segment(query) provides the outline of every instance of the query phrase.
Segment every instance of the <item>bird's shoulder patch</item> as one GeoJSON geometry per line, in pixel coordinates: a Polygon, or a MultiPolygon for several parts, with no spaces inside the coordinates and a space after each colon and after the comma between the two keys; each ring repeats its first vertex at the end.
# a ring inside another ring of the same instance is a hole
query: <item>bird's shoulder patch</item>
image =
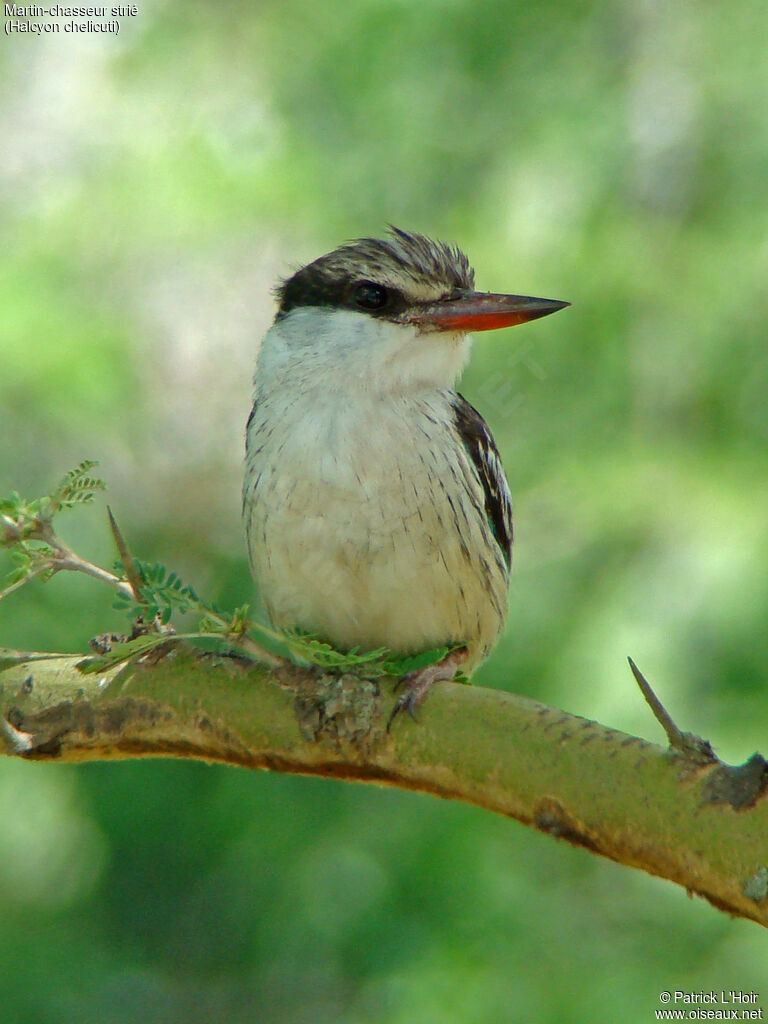
{"type": "Polygon", "coordinates": [[[499,453],[492,435],[482,416],[462,395],[457,393],[453,408],[455,427],[466,451],[478,475],[483,491],[486,516],[495,538],[501,550],[506,566],[510,567],[513,537],[512,500],[499,453]]]}

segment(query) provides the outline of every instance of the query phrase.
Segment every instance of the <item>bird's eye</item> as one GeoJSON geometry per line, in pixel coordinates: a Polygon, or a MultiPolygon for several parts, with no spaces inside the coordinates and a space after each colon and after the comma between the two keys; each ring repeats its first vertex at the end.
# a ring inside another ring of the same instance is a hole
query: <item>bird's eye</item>
{"type": "Polygon", "coordinates": [[[378,310],[384,307],[388,300],[388,294],[386,288],[372,282],[364,281],[357,284],[354,289],[353,296],[354,302],[359,308],[367,310],[378,310]]]}

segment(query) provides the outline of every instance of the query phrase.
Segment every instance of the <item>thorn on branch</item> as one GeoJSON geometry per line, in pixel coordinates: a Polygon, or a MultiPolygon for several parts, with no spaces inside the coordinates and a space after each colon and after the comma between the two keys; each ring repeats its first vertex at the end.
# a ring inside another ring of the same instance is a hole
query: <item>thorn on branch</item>
{"type": "Polygon", "coordinates": [[[655,717],[666,733],[670,748],[678,752],[687,759],[700,764],[708,764],[719,762],[709,742],[692,733],[682,732],[675,723],[632,658],[628,656],[628,661],[633,674],[644,697],[655,717]]]}
{"type": "Polygon", "coordinates": [[[127,579],[137,603],[141,603],[141,592],[145,582],[121,532],[109,505],[107,505],[107,512],[111,530],[127,579]]]}

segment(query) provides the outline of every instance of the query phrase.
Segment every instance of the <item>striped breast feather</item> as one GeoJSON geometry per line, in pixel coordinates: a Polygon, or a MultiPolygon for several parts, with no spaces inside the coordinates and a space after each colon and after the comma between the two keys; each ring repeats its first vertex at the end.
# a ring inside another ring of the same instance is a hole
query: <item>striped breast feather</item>
{"type": "Polygon", "coordinates": [[[463,445],[478,475],[482,488],[487,519],[508,568],[511,563],[513,533],[512,514],[512,499],[499,453],[490,430],[479,412],[461,394],[456,394],[453,406],[456,429],[463,445]]]}

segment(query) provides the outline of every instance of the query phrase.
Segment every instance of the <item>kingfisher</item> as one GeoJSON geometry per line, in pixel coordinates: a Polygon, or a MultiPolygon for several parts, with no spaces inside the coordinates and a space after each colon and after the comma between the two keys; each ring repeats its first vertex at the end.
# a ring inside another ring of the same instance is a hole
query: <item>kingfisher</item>
{"type": "Polygon", "coordinates": [[[300,269],[276,286],[277,316],[260,345],[254,380],[253,407],[247,424],[243,508],[250,564],[267,616],[275,628],[307,631],[341,651],[386,649],[399,657],[446,647],[449,653],[435,664],[405,676],[387,726],[404,709],[412,714],[436,682],[472,672],[489,655],[505,623],[513,536],[511,495],[497,447],[483,416],[454,388],[470,355],[471,333],[513,326],[556,312],[570,303],[551,299],[475,291],[473,270],[460,248],[393,227],[386,238],[362,238],[344,244],[300,269]]]}

